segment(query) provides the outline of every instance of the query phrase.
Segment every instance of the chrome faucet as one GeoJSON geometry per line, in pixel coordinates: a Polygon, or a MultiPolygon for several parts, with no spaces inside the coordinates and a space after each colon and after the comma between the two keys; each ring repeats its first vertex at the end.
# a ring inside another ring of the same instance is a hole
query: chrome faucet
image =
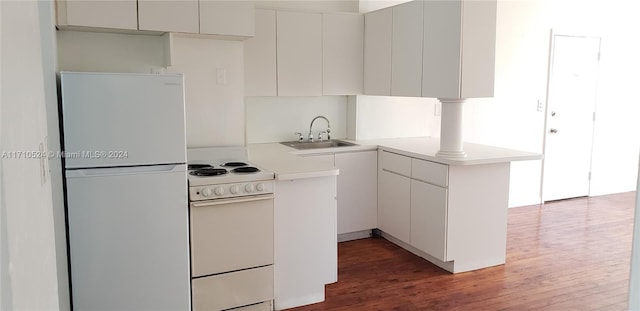
{"type": "Polygon", "coordinates": [[[330,122],[329,121],[326,117],[322,116],[316,116],[311,122],[309,130],[308,139],[309,142],[313,142],[314,140],[312,129],[315,120],[316,120],[320,118],[325,120],[327,123],[327,128],[326,130],[319,133],[319,138],[321,142],[322,140],[322,132],[326,132],[327,136],[327,140],[330,140],[331,138],[330,122]]]}

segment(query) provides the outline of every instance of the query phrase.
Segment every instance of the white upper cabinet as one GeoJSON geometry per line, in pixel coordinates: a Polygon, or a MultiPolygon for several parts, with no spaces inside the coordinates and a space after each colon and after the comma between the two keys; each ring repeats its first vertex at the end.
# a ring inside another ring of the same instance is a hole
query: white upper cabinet
{"type": "Polygon", "coordinates": [[[199,33],[199,5],[198,0],[173,0],[169,1],[157,0],[138,0],[138,16],[139,30],[191,33],[199,33]]]}
{"type": "Polygon", "coordinates": [[[492,97],[494,93],[496,27],[496,16],[497,4],[496,0],[469,0],[427,1],[417,0],[366,14],[365,20],[364,83],[364,94],[371,95],[417,96],[440,98],[465,98],[492,97]]]}
{"type": "Polygon", "coordinates": [[[245,84],[245,96],[277,96],[276,67],[276,12],[272,10],[255,9],[255,36],[249,39],[244,42],[245,84]]]}
{"type": "Polygon", "coordinates": [[[392,49],[391,72],[391,96],[409,96],[420,97],[422,84],[422,58],[423,22],[423,1],[414,1],[398,5],[393,7],[392,30],[392,49]]]}
{"type": "Polygon", "coordinates": [[[205,0],[200,0],[199,5],[199,9],[200,33],[216,35],[229,36],[252,37],[255,33],[255,6],[253,1],[227,1],[205,0]]]}
{"type": "Polygon", "coordinates": [[[137,15],[137,4],[136,0],[107,1],[103,0],[93,0],[73,1],[59,0],[56,2],[57,10],[57,24],[63,28],[68,26],[104,28],[113,29],[138,30],[137,15]]]}
{"type": "Polygon", "coordinates": [[[426,97],[449,98],[493,97],[494,92],[495,58],[496,16],[497,5],[495,0],[472,1],[468,0],[458,0],[456,1],[424,1],[424,8],[423,71],[422,88],[422,96],[426,97]]]}
{"type": "Polygon", "coordinates": [[[461,98],[488,97],[494,97],[495,61],[496,31],[497,1],[493,1],[464,1],[464,7],[462,28],[462,40],[463,44],[462,55],[462,77],[461,98]]]}
{"type": "Polygon", "coordinates": [[[277,11],[277,64],[278,96],[322,96],[322,17],[320,13],[307,13],[299,12],[277,11]]]}
{"type": "Polygon", "coordinates": [[[458,1],[430,1],[424,3],[424,17],[423,66],[422,95],[426,97],[459,98],[460,92],[461,42],[460,38],[462,26],[461,24],[462,2],[458,1]]]}
{"type": "Polygon", "coordinates": [[[365,15],[364,64],[364,94],[371,95],[391,95],[391,89],[392,39],[392,8],[389,8],[372,12],[365,15]]]}
{"type": "Polygon", "coordinates": [[[364,16],[360,14],[338,13],[323,13],[322,30],[323,78],[323,95],[349,95],[362,94],[363,88],[363,72],[364,16]]]}

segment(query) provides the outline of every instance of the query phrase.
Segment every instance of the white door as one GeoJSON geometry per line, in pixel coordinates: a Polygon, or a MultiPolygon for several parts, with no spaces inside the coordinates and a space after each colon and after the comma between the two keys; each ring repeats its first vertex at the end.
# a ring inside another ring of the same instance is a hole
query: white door
{"type": "Polygon", "coordinates": [[[547,201],[585,196],[589,194],[593,130],[595,115],[595,108],[598,66],[600,46],[600,38],[571,36],[554,34],[552,42],[552,54],[549,77],[545,133],[543,176],[543,200],[547,201]]]}

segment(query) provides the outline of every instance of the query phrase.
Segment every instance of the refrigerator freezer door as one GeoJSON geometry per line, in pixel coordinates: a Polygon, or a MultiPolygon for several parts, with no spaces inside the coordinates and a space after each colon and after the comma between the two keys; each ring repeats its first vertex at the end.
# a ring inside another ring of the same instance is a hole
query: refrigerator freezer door
{"type": "Polygon", "coordinates": [[[156,170],[119,172],[107,168],[104,174],[99,173],[100,169],[67,171],[69,242],[73,305],[75,310],[190,310],[190,288],[187,185],[185,165],[164,167],[158,165],[156,170]]]}
{"type": "Polygon", "coordinates": [[[125,166],[149,164],[186,163],[185,113],[183,76],[179,74],[156,75],[150,74],[121,74],[61,72],[62,109],[66,168],[79,168],[125,166]]]}

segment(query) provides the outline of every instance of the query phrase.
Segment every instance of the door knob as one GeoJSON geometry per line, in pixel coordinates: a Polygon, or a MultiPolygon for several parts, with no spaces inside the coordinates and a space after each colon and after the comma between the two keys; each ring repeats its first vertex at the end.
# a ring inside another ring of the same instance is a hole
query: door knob
{"type": "Polygon", "coordinates": [[[553,110],[551,113],[551,116],[555,116],[556,114],[555,110],[554,112],[553,110]]]}
{"type": "Polygon", "coordinates": [[[550,131],[550,133],[554,134],[558,132],[558,130],[554,128],[551,128],[550,131]]]}

